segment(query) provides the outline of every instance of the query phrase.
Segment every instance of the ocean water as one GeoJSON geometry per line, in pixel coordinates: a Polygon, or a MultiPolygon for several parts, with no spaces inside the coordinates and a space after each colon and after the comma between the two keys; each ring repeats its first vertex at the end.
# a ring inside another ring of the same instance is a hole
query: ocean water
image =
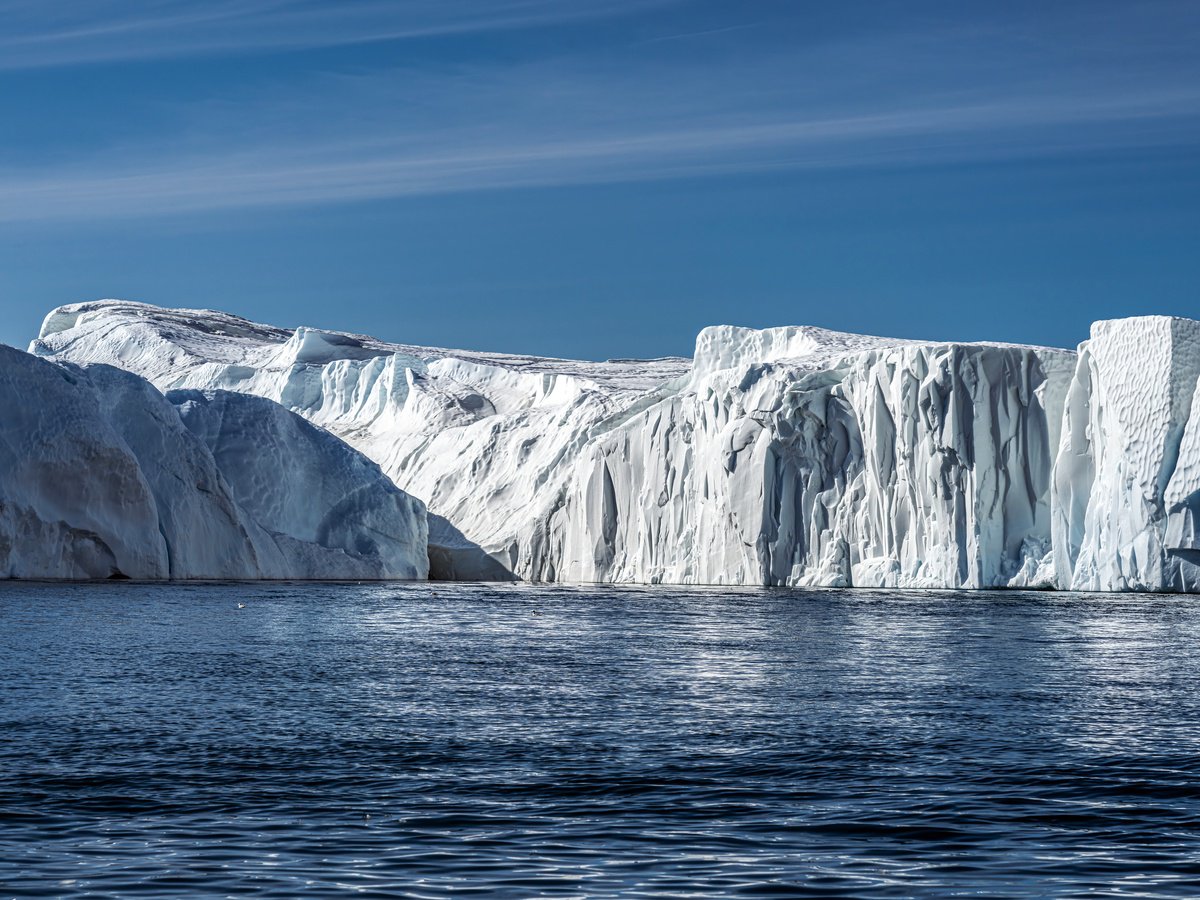
{"type": "Polygon", "coordinates": [[[469,897],[746,896],[1195,897],[1200,885],[1200,600],[1179,597],[428,585],[24,585],[0,583],[0,897],[55,896],[469,897]]]}

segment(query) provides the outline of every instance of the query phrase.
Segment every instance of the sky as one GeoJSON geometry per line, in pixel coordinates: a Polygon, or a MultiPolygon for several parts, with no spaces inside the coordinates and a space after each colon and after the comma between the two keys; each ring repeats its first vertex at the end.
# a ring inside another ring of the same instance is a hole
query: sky
{"type": "Polygon", "coordinates": [[[0,0],[0,341],[25,347],[47,311],[60,304],[109,297],[231,311],[259,321],[361,332],[410,343],[587,358],[690,355],[696,331],[708,324],[812,324],[842,330],[941,340],[1000,340],[1074,347],[1096,319],[1145,314],[1200,315],[1200,2],[1174,0],[980,3],[882,0],[823,3],[775,0],[365,0],[0,0]]]}

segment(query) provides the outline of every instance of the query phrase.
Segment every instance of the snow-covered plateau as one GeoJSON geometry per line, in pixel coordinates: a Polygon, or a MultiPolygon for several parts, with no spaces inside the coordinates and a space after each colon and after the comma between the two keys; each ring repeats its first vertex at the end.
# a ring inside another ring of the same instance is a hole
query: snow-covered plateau
{"type": "MultiPolygon", "coordinates": [[[[1161,316],[1099,322],[1078,352],[1007,344],[922,342],[844,334],[804,326],[758,330],[721,326],[701,331],[693,358],[586,362],[418,347],[311,328],[279,329],[219,312],[163,309],[122,300],[62,306],[48,315],[32,353],[82,365],[101,363],[134,372],[165,392],[220,465],[225,444],[242,457],[259,441],[243,431],[254,423],[228,413],[237,393],[266,398],[335,435],[376,462],[398,487],[428,504],[431,577],[576,581],[953,588],[1036,587],[1102,591],[1200,589],[1200,323],[1161,316]],[[204,397],[204,414],[188,412],[192,397],[204,397]]],[[[254,498],[271,485],[229,477],[233,499],[256,515],[269,516],[254,498]]],[[[300,507],[271,502],[269,511],[297,523],[300,507]]],[[[276,459],[288,449],[290,437],[270,451],[276,459]]],[[[302,479],[322,478],[320,461],[302,479]]]]}
{"type": "Polygon", "coordinates": [[[111,366],[49,361],[0,344],[0,577],[70,579],[121,577],[139,579],[418,579],[427,576],[426,521],[424,504],[400,491],[373,463],[337,439],[266,399],[228,392],[177,392],[167,396],[135,374],[111,366]]]}

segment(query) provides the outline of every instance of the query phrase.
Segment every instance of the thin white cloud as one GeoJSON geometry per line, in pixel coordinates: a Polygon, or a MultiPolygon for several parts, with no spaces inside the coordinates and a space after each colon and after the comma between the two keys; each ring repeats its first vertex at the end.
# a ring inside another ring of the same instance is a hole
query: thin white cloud
{"type": "Polygon", "coordinates": [[[1160,146],[1197,139],[1198,126],[1179,134],[1178,122],[1197,119],[1200,91],[1123,97],[1022,99],[815,119],[747,121],[729,117],[694,125],[563,136],[555,129],[538,132],[517,126],[499,135],[486,129],[449,129],[441,134],[384,138],[376,134],[304,144],[272,144],[171,158],[150,151],[131,164],[115,160],[26,176],[0,176],[0,221],[112,218],[381,199],[463,191],[645,180],[777,169],[803,169],[924,164],[1078,152],[1095,148],[1160,146]]]}
{"type": "Polygon", "coordinates": [[[670,4],[674,0],[348,0],[319,4],[297,0],[209,0],[203,4],[188,0],[61,0],[0,0],[0,71],[222,53],[312,48],[449,34],[525,28],[627,14],[670,4]]]}
{"type": "MultiPolygon", "coordinates": [[[[438,193],[650,180],[744,172],[937,164],[1154,148],[1197,148],[1200,138],[1200,63],[1160,28],[1141,35],[1131,23],[1116,42],[1108,30],[1084,29],[1069,53],[1049,40],[1034,41],[985,29],[875,33],[770,52],[735,39],[700,56],[633,43],[622,49],[558,59],[311,75],[181,108],[178,121],[142,138],[78,148],[70,135],[57,154],[7,153],[8,168],[0,168],[0,222],[107,219],[385,199],[438,193]],[[1117,52],[1129,64],[1108,64],[1117,52]]],[[[531,15],[563,4],[546,0],[501,0],[487,8],[531,15]]],[[[277,7],[299,12],[295,2],[248,1],[207,7],[262,15],[277,7]]],[[[459,15],[485,9],[482,0],[454,5],[459,15]]],[[[182,3],[168,0],[156,9],[186,16],[182,3]]]]}

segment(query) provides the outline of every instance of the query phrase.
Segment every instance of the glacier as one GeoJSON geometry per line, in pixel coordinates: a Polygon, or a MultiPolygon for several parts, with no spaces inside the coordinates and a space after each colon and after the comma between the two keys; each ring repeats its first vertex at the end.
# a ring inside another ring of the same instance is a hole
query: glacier
{"type": "Polygon", "coordinates": [[[427,504],[429,569],[432,578],[930,588],[1053,588],[1083,590],[1198,590],[1197,515],[1200,511],[1200,323],[1161,316],[1100,322],[1077,351],[997,343],[930,342],[848,334],[804,326],[757,329],[717,326],[700,332],[692,358],[588,362],[415,346],[313,328],[280,329],[211,310],[172,310],[112,299],[52,310],[30,350],[46,358],[129,369],[172,397],[182,392],[245,394],[270,400],[364,453],[400,488],[427,504]]]}
{"type": "Polygon", "coordinates": [[[427,565],[425,506],[401,491],[374,465],[340,441],[269,401],[247,395],[197,392],[167,397],[142,378],[121,368],[46,360],[0,344],[0,577],[67,579],[107,578],[162,579],[390,579],[426,577],[427,565]]]}

